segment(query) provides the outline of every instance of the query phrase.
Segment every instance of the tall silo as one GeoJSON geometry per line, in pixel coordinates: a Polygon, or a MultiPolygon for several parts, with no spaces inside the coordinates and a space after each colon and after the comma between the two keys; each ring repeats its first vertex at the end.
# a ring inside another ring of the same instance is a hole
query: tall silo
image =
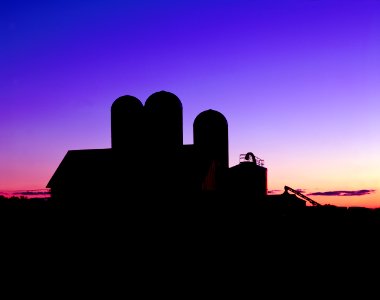
{"type": "Polygon", "coordinates": [[[147,143],[153,147],[157,151],[162,151],[178,149],[179,147],[183,145],[183,131],[182,108],[182,104],[178,97],[172,93],[164,91],[159,91],[149,96],[145,103],[144,109],[145,111],[146,125],[147,143]]]}
{"type": "Polygon", "coordinates": [[[135,152],[143,147],[144,132],[143,121],[143,105],[140,100],[132,96],[126,95],[118,98],[114,101],[111,107],[111,141],[112,149],[119,151],[135,152]]]}

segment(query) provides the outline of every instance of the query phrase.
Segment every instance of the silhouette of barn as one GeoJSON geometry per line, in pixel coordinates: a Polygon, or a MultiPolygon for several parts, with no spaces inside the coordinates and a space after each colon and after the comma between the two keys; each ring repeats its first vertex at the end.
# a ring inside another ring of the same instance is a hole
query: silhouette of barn
{"type": "MultiPolygon", "coordinates": [[[[77,205],[82,202],[98,199],[109,199],[110,203],[127,200],[151,199],[165,197],[194,197],[202,195],[222,195],[230,197],[243,196],[260,202],[267,200],[267,170],[251,152],[244,155],[238,165],[229,167],[228,122],[220,112],[211,109],[201,112],[195,119],[193,125],[193,144],[183,145],[183,129],[182,104],[178,97],[171,92],[161,91],[149,96],[144,105],[134,96],[122,96],[114,101],[111,108],[111,149],[69,150],[46,186],[51,189],[52,198],[63,203],[77,205]]],[[[303,206],[306,202],[296,197],[287,197],[287,202],[303,206]]]]}

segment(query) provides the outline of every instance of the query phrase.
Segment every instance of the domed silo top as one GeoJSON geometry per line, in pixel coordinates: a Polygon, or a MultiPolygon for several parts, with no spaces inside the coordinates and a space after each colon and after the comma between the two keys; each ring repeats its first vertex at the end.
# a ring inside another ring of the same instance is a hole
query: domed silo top
{"type": "Polygon", "coordinates": [[[111,140],[112,148],[118,150],[136,150],[142,147],[142,141],[144,133],[143,128],[143,121],[142,117],[143,111],[143,106],[140,100],[132,96],[126,95],[118,98],[114,101],[111,107],[111,140]]]}
{"type": "Polygon", "coordinates": [[[157,111],[157,110],[162,111],[182,111],[182,104],[180,100],[175,94],[165,91],[159,91],[149,96],[145,103],[145,108],[150,111],[152,110],[157,111]]]}
{"type": "Polygon", "coordinates": [[[137,98],[133,96],[125,95],[116,99],[113,103],[111,107],[111,113],[116,112],[116,110],[130,111],[131,112],[135,111],[140,110],[143,106],[142,102],[137,98]]]}
{"type": "Polygon", "coordinates": [[[207,126],[211,126],[224,127],[222,126],[228,127],[228,123],[227,120],[223,114],[217,111],[210,109],[200,113],[195,119],[194,122],[194,128],[198,127],[199,126],[203,126],[207,123],[207,126]]]}
{"type": "Polygon", "coordinates": [[[183,128],[182,105],[181,101],[175,94],[164,91],[159,91],[149,96],[145,103],[144,108],[146,120],[147,138],[148,143],[158,151],[162,150],[164,152],[170,149],[176,149],[183,145],[183,128]]]}

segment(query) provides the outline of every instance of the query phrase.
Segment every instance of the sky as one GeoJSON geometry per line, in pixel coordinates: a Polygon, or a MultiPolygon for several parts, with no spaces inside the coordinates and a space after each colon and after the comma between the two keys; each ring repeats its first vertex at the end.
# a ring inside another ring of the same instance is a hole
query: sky
{"type": "Polygon", "coordinates": [[[193,144],[192,128],[195,117],[204,110],[213,109],[222,113],[228,120],[229,138],[229,165],[239,164],[239,154],[251,152],[263,160],[268,171],[268,189],[270,193],[283,193],[285,185],[298,189],[318,203],[345,206],[380,207],[380,0],[261,0],[121,1],[113,0],[19,1],[1,1],[0,8],[0,191],[4,193],[38,194],[44,188],[68,150],[107,148],[111,147],[110,128],[110,109],[113,101],[123,95],[136,96],[143,104],[152,93],[163,90],[177,94],[183,105],[184,144],[193,144]]]}

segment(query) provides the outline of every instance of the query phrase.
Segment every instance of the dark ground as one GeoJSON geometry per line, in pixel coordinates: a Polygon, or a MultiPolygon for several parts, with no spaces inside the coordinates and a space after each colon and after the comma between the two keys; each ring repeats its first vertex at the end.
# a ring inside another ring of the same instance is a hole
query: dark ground
{"type": "Polygon", "coordinates": [[[40,291],[46,291],[47,283],[55,288],[53,296],[83,292],[85,296],[97,294],[109,297],[114,294],[132,296],[137,292],[140,296],[149,295],[179,297],[186,295],[194,297],[219,295],[229,298],[242,298],[246,295],[271,297],[300,296],[304,298],[331,295],[331,288],[343,292],[352,291],[360,279],[377,272],[374,262],[378,260],[378,245],[380,222],[380,211],[362,208],[308,207],[301,209],[276,209],[237,199],[190,199],[179,201],[173,199],[149,200],[140,200],[125,202],[108,200],[106,206],[103,199],[86,199],[86,205],[73,205],[84,199],[77,199],[70,205],[62,206],[49,201],[24,199],[18,202],[2,199],[0,208],[2,260],[8,277],[34,279],[39,285],[33,284],[40,291]],[[337,282],[344,280],[342,288],[337,288],[337,282]],[[348,284],[350,279],[355,285],[348,284]],[[88,205],[89,201],[95,205],[88,205]]]}

